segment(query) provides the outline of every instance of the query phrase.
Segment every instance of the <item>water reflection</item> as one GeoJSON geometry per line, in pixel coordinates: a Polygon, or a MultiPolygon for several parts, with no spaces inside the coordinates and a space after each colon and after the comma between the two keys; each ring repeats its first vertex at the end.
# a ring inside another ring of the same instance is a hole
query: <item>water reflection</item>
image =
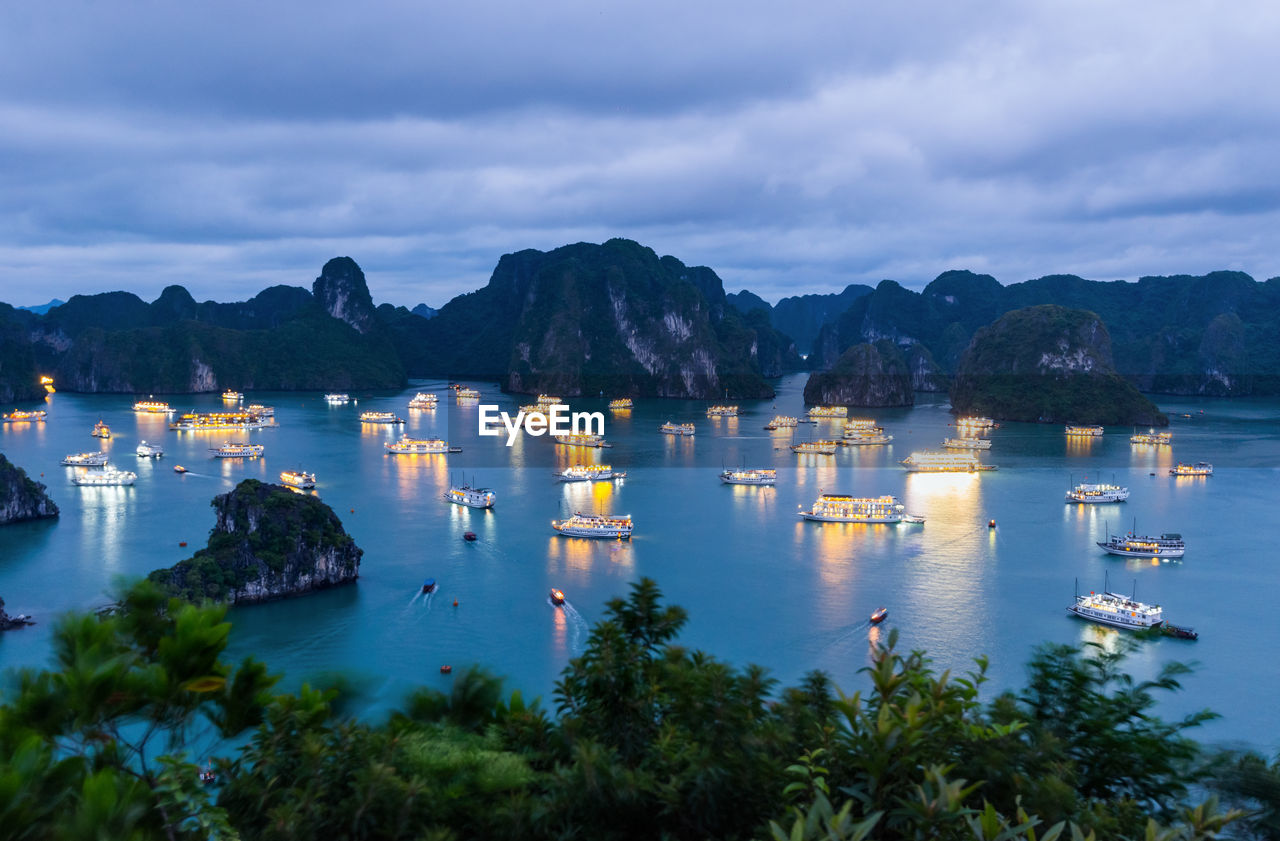
{"type": "Polygon", "coordinates": [[[1086,457],[1092,455],[1094,442],[1101,439],[1094,436],[1086,436],[1070,435],[1066,437],[1066,455],[1069,457],[1086,457]]]}

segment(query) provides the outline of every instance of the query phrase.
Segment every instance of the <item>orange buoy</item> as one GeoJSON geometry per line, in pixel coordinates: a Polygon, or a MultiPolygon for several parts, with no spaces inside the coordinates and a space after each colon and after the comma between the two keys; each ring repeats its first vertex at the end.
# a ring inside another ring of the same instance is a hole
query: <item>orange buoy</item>
{"type": "Polygon", "coordinates": [[[451,665],[443,665],[439,668],[442,674],[451,674],[452,669],[451,665]]]}
{"type": "Polygon", "coordinates": [[[455,598],[452,603],[454,607],[457,607],[459,604],[458,600],[455,598]]]}
{"type": "Polygon", "coordinates": [[[350,511],[350,513],[354,513],[354,508],[351,508],[350,511]]]}

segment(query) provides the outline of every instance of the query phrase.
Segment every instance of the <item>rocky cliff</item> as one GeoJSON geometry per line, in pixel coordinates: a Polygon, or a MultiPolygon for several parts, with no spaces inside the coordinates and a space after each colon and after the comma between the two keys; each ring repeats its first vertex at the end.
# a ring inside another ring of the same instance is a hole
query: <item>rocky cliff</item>
{"type": "Polygon", "coordinates": [[[337,257],[328,261],[323,268],[321,275],[313,282],[312,293],[318,303],[330,316],[346,323],[362,334],[367,333],[376,326],[375,308],[362,271],[351,257],[337,257]]]}
{"type": "Polygon", "coordinates": [[[0,597],[0,631],[4,631],[23,627],[35,623],[30,618],[23,615],[15,616],[10,616],[4,609],[5,601],[0,597]]]}
{"type": "Polygon", "coordinates": [[[891,341],[881,340],[873,344],[860,344],[849,348],[829,371],[812,373],[809,377],[804,390],[805,402],[811,404],[880,407],[909,406],[915,404],[911,371],[904,356],[891,341]]]}
{"type": "Polygon", "coordinates": [[[243,604],[270,601],[356,582],[362,553],[330,507],[313,496],[298,494],[284,487],[249,479],[211,502],[217,514],[207,547],[171,568],[153,571],[148,578],[168,591],[193,601],[212,600],[243,604]]]}
{"type": "Polygon", "coordinates": [[[951,391],[952,406],[958,414],[981,414],[1004,420],[1068,423],[1139,425],[1164,425],[1168,422],[1155,405],[1115,371],[1109,332],[1096,313],[1050,305],[1041,305],[1011,311],[977,332],[961,359],[951,391]]]}
{"type": "Polygon", "coordinates": [[[58,517],[59,509],[46,493],[47,489],[45,485],[28,477],[24,470],[8,461],[3,454],[0,454],[0,525],[23,521],[58,517]]]}

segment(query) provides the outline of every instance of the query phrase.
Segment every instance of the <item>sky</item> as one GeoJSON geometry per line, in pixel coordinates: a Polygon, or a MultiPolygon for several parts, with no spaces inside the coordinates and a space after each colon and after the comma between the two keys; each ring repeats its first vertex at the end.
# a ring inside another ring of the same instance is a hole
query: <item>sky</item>
{"type": "Polygon", "coordinates": [[[917,289],[948,268],[988,272],[1007,283],[1059,272],[1106,280],[1235,268],[1262,279],[1280,275],[1280,95],[1280,8],[1264,2],[841,2],[780,3],[650,0],[643,3],[390,0],[281,2],[128,0],[0,4],[0,300],[22,305],[122,288],[152,300],[167,284],[184,284],[197,299],[242,300],[275,283],[309,286],[328,257],[348,254],[363,267],[376,302],[435,305],[484,285],[502,253],[621,236],[718,272],[730,292],[747,287],[768,300],[890,278],[917,289]]]}

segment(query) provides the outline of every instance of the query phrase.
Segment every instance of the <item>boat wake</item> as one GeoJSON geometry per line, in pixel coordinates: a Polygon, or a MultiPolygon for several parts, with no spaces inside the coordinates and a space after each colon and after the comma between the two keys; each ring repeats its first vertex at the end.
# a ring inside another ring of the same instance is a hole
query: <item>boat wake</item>
{"type": "MultiPolygon", "coordinates": [[[[567,599],[560,607],[563,611],[568,623],[570,653],[576,656],[582,654],[585,648],[584,641],[589,629],[587,621],[567,599]]],[[[547,603],[553,607],[557,607],[548,596],[547,603]]]]}
{"type": "Polygon", "coordinates": [[[835,636],[824,645],[821,650],[824,651],[841,643],[844,642],[857,635],[868,630],[873,625],[870,621],[864,619],[842,630],[838,630],[835,636]]]}

